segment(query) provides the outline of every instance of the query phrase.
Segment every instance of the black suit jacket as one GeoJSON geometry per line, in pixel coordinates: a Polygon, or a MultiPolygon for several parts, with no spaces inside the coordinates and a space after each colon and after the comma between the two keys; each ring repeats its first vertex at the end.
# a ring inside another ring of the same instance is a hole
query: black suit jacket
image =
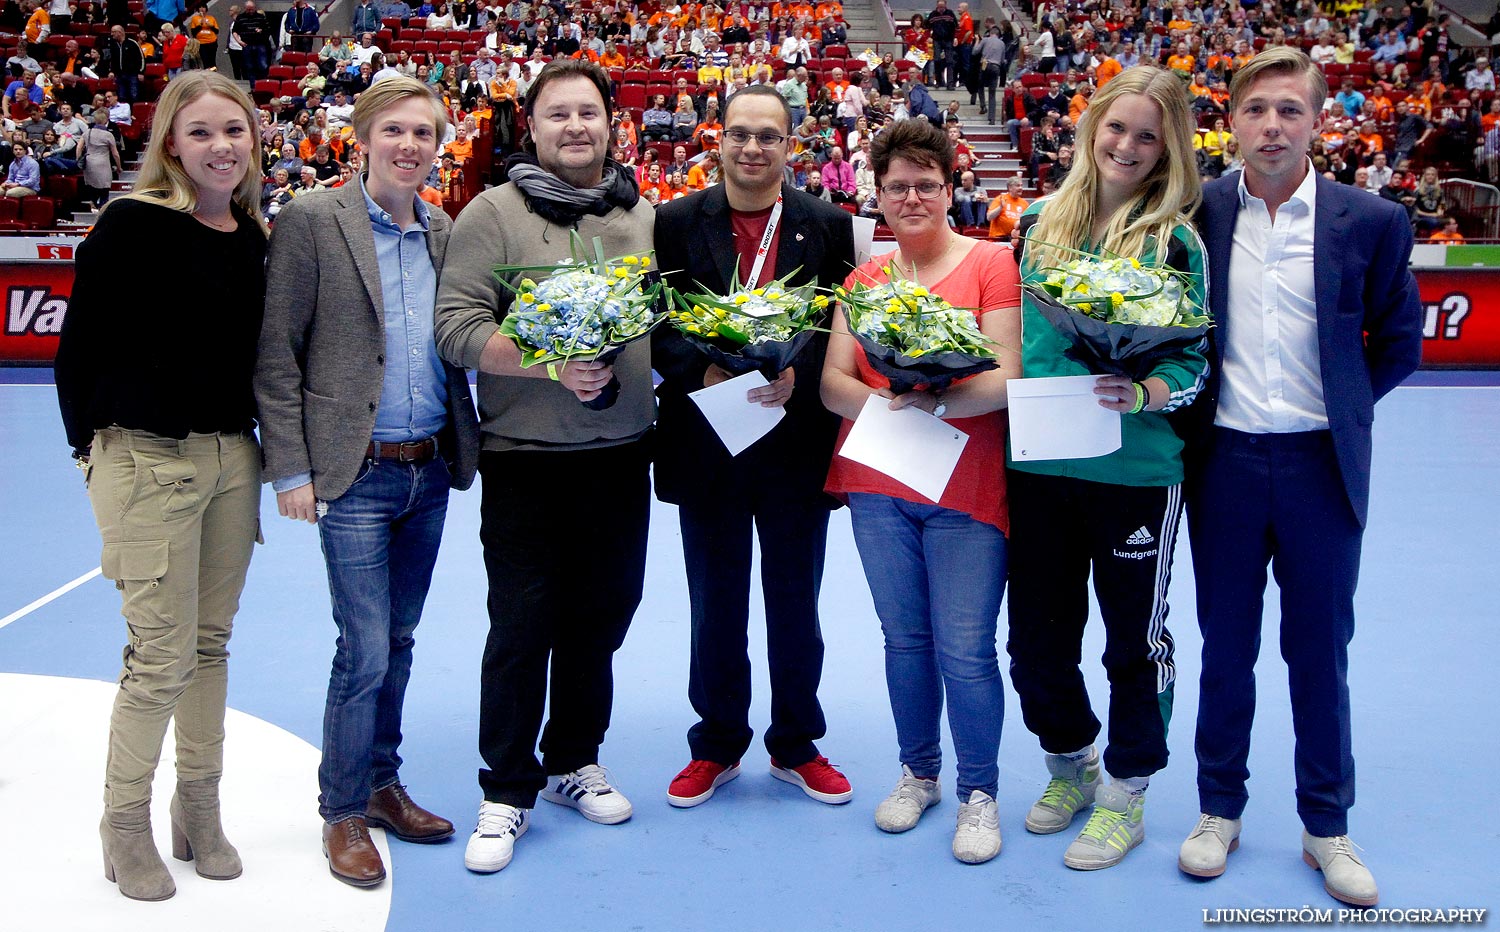
{"type": "MultiPolygon", "coordinates": [[[[1314,255],[1320,372],[1330,430],[1346,492],[1361,527],[1367,518],[1374,404],[1418,367],[1421,351],[1421,312],[1416,283],[1409,267],[1413,236],[1404,208],[1367,193],[1320,177],[1316,179],[1316,221],[1314,255]]],[[[1196,220],[1206,247],[1210,282],[1210,308],[1215,327],[1210,330],[1210,379],[1188,412],[1191,429],[1186,458],[1190,479],[1213,421],[1222,384],[1222,367],[1228,330],[1229,268],[1239,204],[1239,171],[1207,184],[1196,220]]]]}
{"type": "MultiPolygon", "coordinates": [[[[827,345],[826,334],[818,334],[794,361],[795,387],[785,407],[786,416],[771,433],[733,459],[687,394],[702,388],[708,360],[667,324],[653,332],[653,366],[663,380],[658,388],[659,410],[656,438],[655,486],[659,499],[678,504],[730,494],[724,484],[730,480],[778,483],[789,492],[817,496],[825,482],[839,420],[821,405],[819,380],[827,345]]],[[[657,210],[655,233],[657,262],[671,286],[690,292],[705,290],[721,294],[728,292],[736,264],[729,204],[721,184],[670,203],[657,210]]],[[[853,267],[854,251],[851,215],[785,185],[774,276],[778,278],[798,270],[791,283],[814,281],[826,287],[841,284],[853,267]]]]}

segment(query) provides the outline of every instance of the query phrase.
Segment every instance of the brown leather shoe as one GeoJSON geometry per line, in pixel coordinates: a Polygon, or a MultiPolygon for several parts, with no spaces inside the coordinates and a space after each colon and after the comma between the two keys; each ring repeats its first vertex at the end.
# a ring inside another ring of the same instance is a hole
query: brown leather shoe
{"type": "Polygon", "coordinates": [[[371,795],[366,808],[366,819],[369,825],[385,829],[388,833],[405,842],[425,844],[443,841],[453,836],[455,828],[451,822],[424,809],[414,802],[401,784],[396,783],[377,791],[371,795]]]}
{"type": "Polygon", "coordinates": [[[371,838],[364,818],[352,817],[335,823],[325,823],[322,830],[323,848],[332,874],[339,880],[357,887],[373,887],[384,881],[386,874],[380,855],[371,838]]]}

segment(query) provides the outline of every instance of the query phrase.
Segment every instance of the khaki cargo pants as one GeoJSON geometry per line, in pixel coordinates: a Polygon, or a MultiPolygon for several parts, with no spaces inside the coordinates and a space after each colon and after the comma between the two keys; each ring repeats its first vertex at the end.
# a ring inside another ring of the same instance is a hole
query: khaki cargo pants
{"type": "Polygon", "coordinates": [[[259,539],[260,459],[258,444],[251,434],[193,434],[181,442],[144,432],[109,428],[96,433],[87,477],[90,499],[103,538],[102,571],[120,590],[129,634],[111,719],[105,790],[105,806],[115,811],[148,801],[168,722],[175,714],[178,779],[195,781],[220,775],[227,685],[227,645],[255,542],[259,539]]]}

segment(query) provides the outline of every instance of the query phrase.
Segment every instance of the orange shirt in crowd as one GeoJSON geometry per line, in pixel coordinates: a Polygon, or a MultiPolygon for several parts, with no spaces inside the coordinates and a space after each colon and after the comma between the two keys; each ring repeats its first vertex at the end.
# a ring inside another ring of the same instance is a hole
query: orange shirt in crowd
{"type": "Polygon", "coordinates": [[[1430,237],[1430,241],[1437,243],[1464,243],[1465,239],[1461,233],[1450,233],[1446,231],[1440,231],[1435,233],[1430,237]]]}
{"type": "Polygon", "coordinates": [[[1498,123],[1500,123],[1500,114],[1492,113],[1486,113],[1481,116],[1481,123],[1482,131],[1487,134],[1498,123]]]}
{"type": "Polygon", "coordinates": [[[842,102],[846,91],[852,84],[847,80],[843,80],[838,82],[830,81],[826,82],[826,85],[830,91],[831,96],[835,101],[842,102]]]}
{"type": "Polygon", "coordinates": [[[1082,115],[1087,109],[1089,105],[1089,100],[1081,92],[1075,94],[1070,101],[1069,116],[1072,121],[1076,125],[1082,115]]]}
{"type": "Polygon", "coordinates": [[[694,191],[701,190],[708,186],[708,175],[701,162],[693,165],[690,169],[687,175],[686,181],[688,188],[694,191]]]}
{"type": "Polygon", "coordinates": [[[1007,193],[998,196],[992,204],[992,209],[995,203],[1001,204],[1001,210],[990,220],[989,233],[990,238],[1000,238],[1008,236],[1015,226],[1021,216],[1029,205],[1025,198],[1012,196],[1007,193]]]}
{"type": "Polygon", "coordinates": [[[1123,69],[1120,63],[1113,57],[1108,57],[1096,68],[1096,88],[1103,88],[1108,81],[1119,74],[1123,69]]]}
{"type": "Polygon", "coordinates": [[[27,21],[24,31],[29,43],[37,43],[41,41],[41,29],[45,26],[50,30],[50,15],[45,6],[39,6],[27,21]]]}
{"type": "Polygon", "coordinates": [[[600,63],[607,68],[624,68],[627,62],[624,55],[617,50],[613,53],[606,53],[602,58],[600,63]]]}
{"type": "Polygon", "coordinates": [[[517,84],[515,80],[497,74],[496,78],[489,83],[489,95],[492,102],[515,101],[517,96],[517,84]]]}
{"type": "MultiPolygon", "coordinates": [[[[820,20],[827,16],[831,16],[836,20],[842,20],[843,9],[841,3],[821,3],[817,5],[815,12],[816,18],[820,20]]],[[[970,20],[970,28],[972,31],[972,20],[970,20]]]]}
{"type": "Polygon", "coordinates": [[[719,148],[723,128],[721,124],[716,121],[712,122],[706,120],[698,124],[693,134],[693,139],[703,151],[713,151],[719,148]]]}
{"type": "Polygon", "coordinates": [[[1377,132],[1372,132],[1368,134],[1360,133],[1358,137],[1366,153],[1371,153],[1384,151],[1384,144],[1382,136],[1377,132]]]}
{"type": "Polygon", "coordinates": [[[473,143],[472,139],[467,139],[460,141],[455,139],[454,141],[447,144],[443,149],[444,152],[452,154],[458,163],[463,163],[473,156],[473,143]]]}
{"type": "Polygon", "coordinates": [[[1177,55],[1175,54],[1167,58],[1166,67],[1170,70],[1176,70],[1187,74],[1191,73],[1195,64],[1195,58],[1191,55],[1177,55]]]}
{"type": "Polygon", "coordinates": [[[432,186],[424,185],[417,194],[419,198],[430,205],[440,209],[443,207],[443,197],[442,193],[432,186]]]}

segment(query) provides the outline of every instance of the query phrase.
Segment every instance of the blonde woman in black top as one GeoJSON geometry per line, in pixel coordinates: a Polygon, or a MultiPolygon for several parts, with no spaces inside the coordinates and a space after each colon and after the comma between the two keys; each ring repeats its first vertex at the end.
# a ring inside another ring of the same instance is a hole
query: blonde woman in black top
{"type": "Polygon", "coordinates": [[[239,856],[220,830],[218,799],[227,680],[227,642],[258,531],[260,467],[251,379],[263,306],[266,233],[258,215],[260,156],[254,106],[242,90],[217,72],[192,72],[175,77],[158,103],[155,125],[136,190],[108,206],[77,253],[77,276],[56,362],[56,380],[67,437],[80,463],[103,541],[102,569],[121,591],[129,635],[111,720],[101,832],[106,876],[129,898],[160,901],[176,890],[155,846],[150,823],[151,784],[169,720],[175,716],[177,787],[171,806],[173,853],[208,879],[229,880],[242,873],[239,856]],[[111,285],[120,270],[148,268],[169,256],[193,255],[204,284],[191,301],[111,285]]]}

